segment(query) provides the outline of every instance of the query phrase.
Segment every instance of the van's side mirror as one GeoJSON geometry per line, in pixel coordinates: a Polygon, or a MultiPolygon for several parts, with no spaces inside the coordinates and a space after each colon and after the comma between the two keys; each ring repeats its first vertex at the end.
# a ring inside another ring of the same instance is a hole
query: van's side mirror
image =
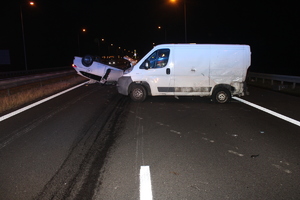
{"type": "Polygon", "coordinates": [[[150,63],[147,59],[145,62],[145,66],[144,66],[147,71],[150,67],[150,63]]]}

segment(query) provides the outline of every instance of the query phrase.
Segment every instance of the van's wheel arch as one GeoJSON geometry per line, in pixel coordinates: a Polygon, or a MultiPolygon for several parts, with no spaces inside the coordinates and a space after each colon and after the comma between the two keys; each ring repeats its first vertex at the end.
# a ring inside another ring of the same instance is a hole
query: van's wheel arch
{"type": "Polygon", "coordinates": [[[231,99],[231,93],[228,88],[223,87],[219,87],[217,88],[213,91],[212,98],[213,101],[219,103],[225,103],[230,101],[231,99]]]}
{"type": "Polygon", "coordinates": [[[146,89],[143,85],[139,84],[132,84],[130,88],[130,97],[133,101],[138,102],[142,102],[146,99],[147,95],[147,93],[146,89]]]}

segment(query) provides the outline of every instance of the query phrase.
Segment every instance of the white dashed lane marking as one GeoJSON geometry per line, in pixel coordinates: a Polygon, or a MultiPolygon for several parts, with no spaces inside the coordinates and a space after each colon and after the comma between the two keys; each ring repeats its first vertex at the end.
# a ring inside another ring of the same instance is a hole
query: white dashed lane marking
{"type": "Polygon", "coordinates": [[[148,166],[141,166],[140,171],[140,200],[151,200],[153,199],[152,194],[152,187],[151,182],[150,167],[148,166]]]}
{"type": "Polygon", "coordinates": [[[34,103],[20,109],[3,116],[0,117],[0,122],[5,120],[6,119],[7,119],[16,115],[27,110],[43,103],[52,99],[65,93],[75,89],[87,83],[86,81],[85,83],[83,83],[68,89],[51,96],[34,103]]]}

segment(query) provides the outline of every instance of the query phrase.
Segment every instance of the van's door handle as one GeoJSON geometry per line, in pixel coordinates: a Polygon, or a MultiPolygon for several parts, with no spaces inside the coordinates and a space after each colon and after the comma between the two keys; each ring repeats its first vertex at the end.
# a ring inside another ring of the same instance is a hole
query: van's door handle
{"type": "Polygon", "coordinates": [[[166,74],[170,74],[170,68],[167,68],[166,70],[166,74]]]}
{"type": "Polygon", "coordinates": [[[192,72],[196,72],[196,69],[194,68],[191,69],[192,72]]]}

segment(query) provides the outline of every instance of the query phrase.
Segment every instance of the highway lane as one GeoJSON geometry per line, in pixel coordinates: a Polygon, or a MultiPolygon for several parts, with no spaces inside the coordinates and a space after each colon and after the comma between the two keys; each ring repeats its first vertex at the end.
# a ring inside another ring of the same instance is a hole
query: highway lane
{"type": "MultiPolygon", "coordinates": [[[[153,97],[145,102],[131,104],[128,118],[122,136],[114,147],[99,181],[99,188],[93,199],[139,199],[139,172],[141,166],[150,166],[153,194],[153,199],[298,199],[300,195],[298,188],[299,184],[299,154],[300,128],[261,111],[236,101],[223,105],[211,103],[208,99],[192,98],[182,98],[176,99],[172,97],[153,97]]],[[[293,109],[285,112],[290,112],[299,118],[299,98],[284,95],[270,91],[264,91],[264,95],[271,101],[265,105],[277,106],[277,110],[293,109]]],[[[251,88],[251,92],[255,95],[263,91],[261,89],[251,88]]]]}
{"type": "Polygon", "coordinates": [[[65,196],[72,196],[77,181],[84,185],[85,181],[80,181],[90,174],[89,170],[93,164],[93,160],[98,156],[98,163],[94,170],[98,169],[104,161],[106,151],[114,139],[114,134],[109,134],[111,130],[105,131],[111,123],[118,124],[116,120],[121,114],[119,108],[126,103],[126,98],[122,98],[116,92],[115,87],[111,86],[103,87],[97,85],[81,87],[33,108],[13,117],[1,122],[0,127],[1,138],[0,139],[0,157],[1,161],[0,166],[0,194],[1,199],[51,199],[53,195],[57,199],[64,199],[65,196]]]}
{"type": "Polygon", "coordinates": [[[299,97],[297,97],[290,95],[286,95],[286,94],[275,91],[266,90],[261,88],[255,87],[250,87],[250,95],[248,96],[243,97],[243,100],[244,99],[257,104],[271,110],[287,116],[299,121],[300,121],[300,116],[299,112],[300,110],[299,97]]]}
{"type": "MultiPolygon", "coordinates": [[[[117,93],[113,86],[101,86],[96,84],[81,87],[0,123],[0,189],[1,199],[75,199],[139,199],[140,166],[150,166],[153,199],[298,199],[300,195],[298,188],[300,127],[294,125],[236,101],[224,105],[212,103],[208,98],[186,97],[152,97],[141,103],[135,103],[117,93]]],[[[245,99],[293,118],[299,120],[299,97],[295,97],[251,87],[249,95],[245,99]]]]}

